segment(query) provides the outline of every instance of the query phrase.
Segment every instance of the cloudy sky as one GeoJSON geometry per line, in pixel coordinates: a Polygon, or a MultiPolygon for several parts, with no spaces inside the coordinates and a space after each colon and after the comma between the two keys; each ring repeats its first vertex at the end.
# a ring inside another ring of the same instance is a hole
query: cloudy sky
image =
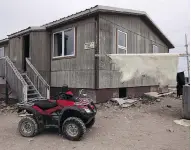
{"type": "MultiPolygon", "coordinates": [[[[190,38],[190,27],[189,5],[190,6],[189,0],[98,0],[94,1],[88,0],[35,0],[0,0],[0,16],[1,20],[0,25],[0,39],[5,38],[9,34],[28,27],[31,26],[38,26],[52,21],[85,9],[91,7],[95,5],[103,5],[139,10],[146,11],[152,19],[159,27],[172,42],[176,48],[171,50],[171,52],[185,53],[185,39],[184,37],[186,32],[188,34],[188,38],[190,38]]],[[[186,59],[181,57],[179,65],[179,71],[186,71],[186,59]]]]}

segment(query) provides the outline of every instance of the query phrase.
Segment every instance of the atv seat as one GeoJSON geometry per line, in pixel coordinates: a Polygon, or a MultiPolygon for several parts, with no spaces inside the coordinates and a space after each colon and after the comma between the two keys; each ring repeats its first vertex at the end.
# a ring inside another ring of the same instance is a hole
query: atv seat
{"type": "Polygon", "coordinates": [[[52,108],[57,106],[56,102],[51,102],[47,100],[40,100],[42,101],[38,101],[34,103],[34,105],[39,107],[40,108],[44,110],[52,108]]]}

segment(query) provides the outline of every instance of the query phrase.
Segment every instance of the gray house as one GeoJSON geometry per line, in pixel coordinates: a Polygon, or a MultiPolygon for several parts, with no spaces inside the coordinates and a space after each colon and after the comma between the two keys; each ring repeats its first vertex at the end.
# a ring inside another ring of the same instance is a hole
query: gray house
{"type": "MultiPolygon", "coordinates": [[[[30,27],[12,34],[8,35],[8,39],[0,41],[0,55],[3,56],[5,55],[9,57],[11,61],[17,69],[19,73],[27,72],[28,73],[31,67],[38,76],[46,81],[46,85],[50,87],[50,95],[52,95],[59,90],[62,85],[66,84],[76,93],[81,89],[85,89],[92,98],[97,102],[103,102],[113,97],[139,96],[145,92],[158,90],[158,86],[154,80],[144,77],[138,80],[134,80],[124,83],[120,83],[120,74],[114,64],[112,64],[106,54],[125,53],[123,54],[136,53],[168,53],[170,48],[174,48],[174,46],[148,16],[145,12],[97,5],[96,6],[60,19],[38,27],[30,27]]],[[[34,77],[28,74],[29,79],[36,85],[34,77]]],[[[13,78],[7,83],[13,82],[13,78]]],[[[39,88],[36,87],[37,92],[39,88]]]]}

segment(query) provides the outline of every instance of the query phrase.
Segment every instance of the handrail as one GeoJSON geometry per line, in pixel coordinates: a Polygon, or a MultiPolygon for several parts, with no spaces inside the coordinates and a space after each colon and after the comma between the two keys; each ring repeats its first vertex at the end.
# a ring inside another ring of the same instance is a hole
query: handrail
{"type": "Polygon", "coordinates": [[[50,87],[49,85],[40,74],[32,64],[28,58],[26,58],[26,62],[28,66],[27,67],[27,74],[30,79],[33,83],[36,88],[42,96],[48,99],[50,98],[50,87]]]}
{"type": "Polygon", "coordinates": [[[42,82],[47,86],[49,86],[49,85],[40,74],[32,64],[28,58],[26,58],[26,61],[28,64],[32,69],[39,77],[42,82]]]}
{"type": "Polygon", "coordinates": [[[13,63],[9,58],[10,57],[6,56],[2,58],[0,58],[1,62],[4,58],[4,66],[3,70],[1,67],[1,73],[0,73],[2,76],[2,73],[8,82],[11,88],[17,93],[19,100],[23,101],[24,103],[27,102],[27,84],[20,73],[17,69],[13,63]]]}

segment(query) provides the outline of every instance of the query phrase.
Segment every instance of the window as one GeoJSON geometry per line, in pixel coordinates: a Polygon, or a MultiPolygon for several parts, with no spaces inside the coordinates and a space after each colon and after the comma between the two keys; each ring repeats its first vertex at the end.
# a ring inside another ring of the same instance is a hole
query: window
{"type": "Polygon", "coordinates": [[[153,53],[159,53],[158,48],[158,46],[154,45],[153,46],[153,53]]]}
{"type": "Polygon", "coordinates": [[[127,33],[123,32],[119,30],[117,30],[117,53],[122,54],[126,54],[127,52],[127,33]]]}
{"type": "Polygon", "coordinates": [[[4,57],[4,47],[1,47],[0,50],[0,57],[4,57]]]}
{"type": "Polygon", "coordinates": [[[73,29],[69,29],[55,33],[53,35],[53,56],[56,57],[70,56],[74,56],[75,54],[75,32],[74,27],[73,29]]]}

